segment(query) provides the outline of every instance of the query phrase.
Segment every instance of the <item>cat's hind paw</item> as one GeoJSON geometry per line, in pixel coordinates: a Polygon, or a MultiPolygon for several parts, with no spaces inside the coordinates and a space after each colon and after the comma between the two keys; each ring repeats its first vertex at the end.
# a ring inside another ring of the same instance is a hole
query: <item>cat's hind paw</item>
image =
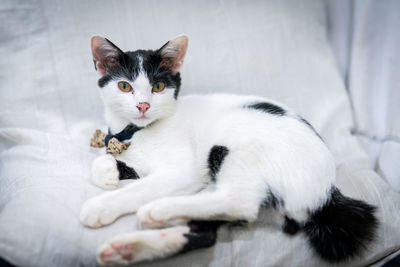
{"type": "Polygon", "coordinates": [[[101,246],[98,251],[97,258],[98,263],[102,265],[126,265],[146,260],[150,260],[171,255],[176,253],[188,242],[184,235],[189,232],[189,228],[186,226],[180,226],[171,228],[159,230],[152,230],[140,231],[132,233],[122,234],[113,238],[101,246]]]}
{"type": "MultiPolygon", "coordinates": [[[[97,257],[98,264],[104,265],[127,264],[134,263],[134,256],[135,242],[128,243],[124,243],[120,241],[116,241],[110,244],[108,243],[104,244],[99,250],[97,257]]],[[[137,246],[140,244],[136,244],[137,246]]]]}

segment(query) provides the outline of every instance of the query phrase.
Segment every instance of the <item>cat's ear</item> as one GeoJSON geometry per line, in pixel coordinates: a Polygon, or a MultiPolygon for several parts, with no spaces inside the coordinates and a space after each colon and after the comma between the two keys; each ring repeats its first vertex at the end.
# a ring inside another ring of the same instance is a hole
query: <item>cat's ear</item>
{"type": "Polygon", "coordinates": [[[168,68],[173,74],[178,73],[183,65],[184,59],[188,46],[188,37],[185,35],[181,35],[168,42],[159,49],[158,52],[162,58],[161,66],[168,68]]]}
{"type": "Polygon", "coordinates": [[[107,71],[117,66],[124,53],[121,49],[120,49],[110,41],[105,38],[97,36],[93,36],[91,40],[91,47],[95,68],[103,77],[107,72],[107,71]]]}

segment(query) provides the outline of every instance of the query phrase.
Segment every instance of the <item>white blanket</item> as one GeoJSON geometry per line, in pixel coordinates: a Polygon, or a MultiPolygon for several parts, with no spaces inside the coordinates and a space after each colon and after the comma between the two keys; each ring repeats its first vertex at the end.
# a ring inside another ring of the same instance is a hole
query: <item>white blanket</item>
{"type": "MultiPolygon", "coordinates": [[[[378,206],[378,215],[381,221],[377,239],[363,255],[346,264],[365,266],[400,248],[400,214],[400,199],[378,175],[369,168],[367,156],[350,132],[353,126],[352,115],[347,95],[336,68],[326,37],[326,24],[325,3],[317,0],[295,1],[212,1],[76,1],[30,1],[2,0],[0,4],[0,102],[0,256],[19,266],[96,266],[95,252],[99,244],[116,234],[136,230],[135,215],[125,216],[110,226],[95,230],[84,228],[77,219],[84,200],[103,192],[90,183],[90,163],[99,152],[89,148],[90,135],[97,127],[105,127],[102,116],[103,111],[96,84],[98,77],[94,70],[89,45],[90,36],[97,34],[105,36],[125,50],[144,48],[156,49],[173,36],[184,32],[190,36],[189,49],[183,72],[182,94],[222,91],[260,95],[276,99],[296,109],[316,127],[326,141],[336,158],[338,171],[338,185],[344,194],[367,201],[378,206]]],[[[221,228],[217,246],[145,265],[157,266],[325,266],[314,254],[302,233],[293,237],[283,234],[281,230],[268,224],[256,223],[247,228],[221,228]]]]}

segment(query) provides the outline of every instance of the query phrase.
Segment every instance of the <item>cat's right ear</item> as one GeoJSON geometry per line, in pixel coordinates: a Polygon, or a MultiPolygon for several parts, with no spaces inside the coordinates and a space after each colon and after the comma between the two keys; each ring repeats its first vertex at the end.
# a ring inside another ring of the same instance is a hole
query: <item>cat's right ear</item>
{"type": "Polygon", "coordinates": [[[105,38],[97,36],[93,36],[91,40],[91,47],[95,69],[99,72],[102,77],[111,69],[115,67],[119,64],[119,61],[123,55],[123,51],[116,46],[112,42],[105,38]]]}

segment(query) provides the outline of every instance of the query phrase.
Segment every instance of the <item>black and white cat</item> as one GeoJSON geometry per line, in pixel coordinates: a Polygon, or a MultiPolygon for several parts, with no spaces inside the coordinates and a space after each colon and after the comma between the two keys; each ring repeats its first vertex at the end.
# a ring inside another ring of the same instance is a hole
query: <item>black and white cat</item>
{"type": "Polygon", "coordinates": [[[80,219],[85,226],[96,228],[110,224],[123,215],[135,212],[141,224],[149,228],[162,228],[122,234],[113,238],[100,247],[97,258],[100,264],[126,264],[165,257],[195,249],[212,246],[216,241],[216,233],[219,226],[227,222],[241,221],[252,222],[256,220],[261,209],[280,214],[283,231],[291,235],[303,230],[315,252],[323,259],[332,262],[342,261],[360,253],[365,244],[373,239],[377,224],[374,214],[375,208],[363,202],[345,197],[334,185],[336,174],[335,162],[326,145],[310,124],[288,108],[268,99],[254,96],[243,96],[226,94],[194,95],[178,98],[181,83],[180,72],[188,45],[188,38],[182,35],[168,42],[158,50],[140,50],[125,53],[105,38],[93,37],[91,42],[95,66],[101,77],[98,83],[105,106],[105,117],[111,133],[115,134],[122,131],[128,125],[135,125],[130,147],[120,155],[104,154],[93,162],[92,177],[93,183],[105,189],[115,189],[88,200],[82,208],[80,219]],[[137,179],[117,190],[119,180],[129,178],[137,179]]]}

